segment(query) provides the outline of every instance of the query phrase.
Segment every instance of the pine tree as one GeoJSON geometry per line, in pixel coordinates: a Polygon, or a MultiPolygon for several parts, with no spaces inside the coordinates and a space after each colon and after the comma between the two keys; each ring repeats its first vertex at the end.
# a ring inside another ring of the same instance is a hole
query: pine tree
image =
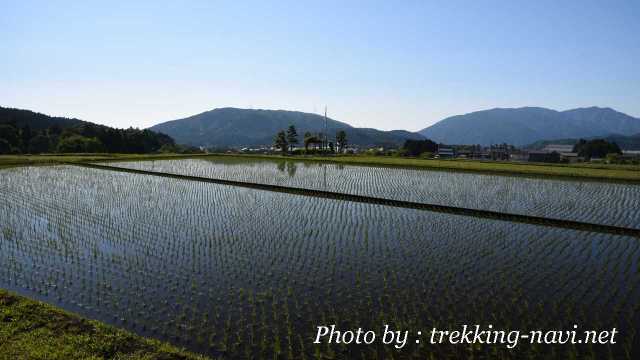
{"type": "Polygon", "coordinates": [[[290,125],[287,131],[286,136],[286,140],[288,143],[291,151],[292,151],[295,144],[298,144],[298,135],[296,129],[294,125],[290,125]]]}
{"type": "Polygon", "coordinates": [[[277,134],[274,138],[274,147],[278,148],[284,153],[286,153],[288,149],[288,144],[286,136],[285,131],[281,131],[277,133],[277,134]]]}
{"type": "Polygon", "coordinates": [[[343,130],[341,130],[336,133],[336,140],[338,147],[339,152],[341,152],[346,148],[347,144],[347,136],[345,131],[343,130]]]}

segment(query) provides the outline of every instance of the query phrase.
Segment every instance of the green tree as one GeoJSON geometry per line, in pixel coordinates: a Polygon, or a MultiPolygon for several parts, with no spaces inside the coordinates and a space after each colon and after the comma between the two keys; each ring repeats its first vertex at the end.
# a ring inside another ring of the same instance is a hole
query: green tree
{"type": "Polygon", "coordinates": [[[21,148],[23,153],[27,153],[29,150],[29,145],[31,140],[33,136],[33,134],[30,126],[27,124],[22,128],[20,132],[21,138],[21,148]]]}
{"type": "Polygon", "coordinates": [[[339,153],[340,152],[341,152],[346,148],[347,144],[347,135],[345,131],[341,130],[336,133],[336,141],[339,153]]]}
{"type": "Polygon", "coordinates": [[[102,143],[96,138],[89,138],[78,135],[72,135],[61,138],[59,142],[56,150],[60,153],[95,153],[104,152],[104,147],[102,143]]]}
{"type": "Polygon", "coordinates": [[[179,153],[179,150],[177,145],[173,144],[164,144],[158,151],[158,152],[163,153],[179,153]]]}
{"type": "Polygon", "coordinates": [[[105,152],[105,148],[101,141],[98,139],[94,137],[90,138],[85,139],[85,152],[90,153],[101,153],[105,152]]]}
{"type": "Polygon", "coordinates": [[[309,151],[308,150],[309,145],[314,144],[321,144],[322,142],[318,137],[314,136],[309,133],[306,133],[308,134],[305,134],[304,142],[305,152],[309,151]]]}
{"type": "Polygon", "coordinates": [[[305,148],[305,152],[308,151],[308,147],[309,143],[307,140],[313,136],[312,133],[307,131],[307,132],[304,133],[303,139],[303,143],[305,148]]]}
{"type": "Polygon", "coordinates": [[[299,143],[298,142],[298,135],[296,129],[294,125],[290,125],[287,130],[286,137],[286,139],[289,145],[291,151],[292,150],[293,150],[294,145],[299,143]]]}
{"type": "Polygon", "coordinates": [[[62,128],[56,124],[50,126],[48,130],[50,135],[54,135],[57,136],[61,134],[62,132],[62,128]]]}
{"type": "Polygon", "coordinates": [[[43,134],[39,134],[32,138],[29,144],[28,152],[34,154],[38,154],[45,153],[49,152],[51,144],[49,137],[43,134]]]}
{"type": "Polygon", "coordinates": [[[423,153],[427,152],[432,153],[437,153],[438,149],[438,145],[434,142],[428,139],[424,140],[415,140],[409,139],[405,141],[403,148],[406,150],[406,155],[411,156],[418,156],[423,153]]]}
{"type": "Polygon", "coordinates": [[[0,139],[4,139],[13,149],[19,147],[20,139],[18,135],[18,132],[15,127],[7,124],[0,124],[0,139]]]}
{"type": "Polygon", "coordinates": [[[279,132],[278,132],[274,139],[274,147],[278,148],[279,149],[284,153],[286,153],[288,149],[288,144],[285,131],[281,131],[279,132]]]}
{"type": "Polygon", "coordinates": [[[0,154],[10,154],[12,148],[8,141],[6,139],[0,138],[0,154]]]}
{"type": "Polygon", "coordinates": [[[577,152],[579,156],[584,157],[588,159],[593,158],[603,158],[610,154],[622,154],[621,150],[615,142],[610,143],[603,139],[599,139],[589,140],[580,139],[578,143],[574,147],[573,152],[577,152]]]}

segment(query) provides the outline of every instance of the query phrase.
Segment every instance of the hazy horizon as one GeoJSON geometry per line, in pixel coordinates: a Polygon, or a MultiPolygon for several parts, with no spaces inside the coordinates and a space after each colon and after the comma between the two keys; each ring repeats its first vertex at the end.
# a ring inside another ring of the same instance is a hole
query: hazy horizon
{"type": "Polygon", "coordinates": [[[0,105],[71,117],[117,127],[145,127],[222,107],[276,109],[322,113],[326,104],[330,117],[357,127],[418,131],[446,117],[493,108],[537,106],[560,110],[592,106],[609,107],[635,117],[640,117],[640,44],[639,3],[631,1],[596,2],[586,1],[519,3],[494,1],[464,2],[406,2],[401,5],[381,2],[302,4],[295,2],[262,3],[202,2],[176,3],[142,2],[80,3],[26,1],[5,5],[0,17],[0,38],[5,50],[0,60],[0,105]]]}

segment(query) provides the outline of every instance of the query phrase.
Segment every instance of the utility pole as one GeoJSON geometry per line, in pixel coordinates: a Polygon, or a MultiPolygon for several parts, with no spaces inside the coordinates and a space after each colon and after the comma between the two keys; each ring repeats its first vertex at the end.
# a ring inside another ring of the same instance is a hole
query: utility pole
{"type": "Polygon", "coordinates": [[[327,108],[325,104],[324,123],[324,138],[323,150],[326,150],[328,147],[328,142],[327,123],[327,108]]]}

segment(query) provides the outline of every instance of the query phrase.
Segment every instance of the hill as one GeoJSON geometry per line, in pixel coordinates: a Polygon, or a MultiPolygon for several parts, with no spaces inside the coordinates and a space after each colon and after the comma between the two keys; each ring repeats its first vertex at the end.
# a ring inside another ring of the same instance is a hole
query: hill
{"type": "Polygon", "coordinates": [[[522,108],[499,108],[450,117],[420,131],[422,135],[435,141],[450,144],[475,144],[488,145],[498,143],[507,143],[519,146],[530,144],[544,139],[559,139],[582,138],[620,134],[632,134],[640,132],[640,120],[609,108],[594,107],[560,111],[537,107],[526,107],[522,108]]]}
{"type": "MultiPolygon", "coordinates": [[[[263,110],[228,108],[220,108],[182,119],[165,122],[154,126],[149,129],[167,134],[175,139],[177,143],[196,146],[219,147],[270,146],[276,133],[292,124],[296,127],[298,133],[301,139],[305,132],[317,133],[324,132],[325,121],[323,116],[315,114],[294,111],[276,110],[263,110]]],[[[331,140],[335,135],[336,131],[345,130],[349,144],[364,146],[397,146],[403,144],[406,139],[422,139],[421,135],[402,130],[384,131],[368,128],[355,128],[346,123],[327,118],[327,132],[331,140]]]]}
{"type": "Polygon", "coordinates": [[[127,129],[117,129],[80,120],[60,117],[53,117],[28,110],[17,109],[0,107],[0,154],[13,153],[51,153],[56,152],[79,153],[94,153],[98,152],[119,153],[145,153],[156,152],[164,146],[174,146],[174,141],[169,136],[151,131],[131,128],[127,129]]]}
{"type": "Polygon", "coordinates": [[[55,125],[61,128],[68,128],[92,123],[73,118],[54,117],[28,110],[11,108],[0,107],[0,124],[9,124],[17,128],[23,128],[28,126],[33,130],[43,130],[55,125]]]}

